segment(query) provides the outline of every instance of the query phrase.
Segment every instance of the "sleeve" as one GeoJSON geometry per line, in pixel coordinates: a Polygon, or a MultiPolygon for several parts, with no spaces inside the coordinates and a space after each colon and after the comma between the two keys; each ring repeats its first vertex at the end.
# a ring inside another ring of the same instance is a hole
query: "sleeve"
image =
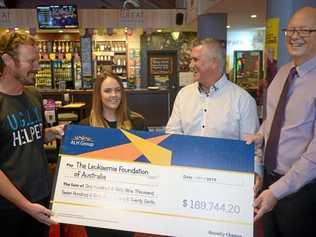
{"type": "MultiPolygon", "coordinates": [[[[259,121],[257,113],[257,108],[255,100],[248,94],[246,95],[248,96],[241,97],[240,104],[240,112],[241,116],[240,121],[240,136],[242,140],[246,135],[255,134],[258,130],[259,125],[259,121]]],[[[263,175],[262,149],[260,145],[261,144],[255,144],[255,165],[254,169],[256,173],[262,177],[263,175]]]]}
{"type": "Polygon", "coordinates": [[[140,117],[139,117],[136,119],[137,123],[136,121],[137,125],[135,127],[136,130],[149,131],[146,119],[142,116],[140,117]]]}
{"type": "Polygon", "coordinates": [[[33,94],[36,98],[37,96],[38,101],[40,105],[41,114],[42,116],[43,126],[42,130],[43,128],[43,135],[45,132],[45,128],[49,127],[46,119],[45,113],[45,109],[43,103],[43,99],[41,94],[40,91],[38,91],[35,87],[31,86],[27,86],[26,89],[27,90],[29,90],[31,94],[33,94]]]}
{"type": "Polygon", "coordinates": [[[147,119],[143,118],[143,126],[142,130],[147,131],[149,131],[148,125],[146,120],[147,119]]]}
{"type": "Polygon", "coordinates": [[[241,114],[240,123],[240,136],[242,139],[245,135],[254,134],[258,131],[259,125],[259,121],[257,113],[257,108],[255,100],[249,95],[247,97],[243,97],[240,101],[240,116],[241,114]]]}
{"type": "Polygon", "coordinates": [[[167,133],[172,133],[183,134],[184,132],[182,127],[181,116],[181,94],[182,96],[181,90],[176,97],[173,107],[172,113],[167,123],[165,131],[167,133]]]}
{"type": "Polygon", "coordinates": [[[146,119],[140,114],[130,110],[129,115],[132,125],[132,129],[145,131],[149,131],[146,119]]]}
{"type": "Polygon", "coordinates": [[[300,189],[302,187],[316,178],[316,121],[314,121],[313,138],[307,147],[305,151],[297,161],[293,165],[289,171],[280,179],[269,187],[270,189],[277,199],[280,199],[293,193],[300,189]]]}
{"type": "Polygon", "coordinates": [[[79,125],[85,125],[90,126],[90,116],[87,117],[83,119],[79,122],[79,125]]]}

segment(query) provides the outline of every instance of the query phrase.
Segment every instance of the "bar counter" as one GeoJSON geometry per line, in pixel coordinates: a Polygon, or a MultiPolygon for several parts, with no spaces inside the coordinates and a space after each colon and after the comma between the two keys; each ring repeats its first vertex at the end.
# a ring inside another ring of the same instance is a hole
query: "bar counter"
{"type": "MultiPolygon", "coordinates": [[[[167,122],[170,115],[171,110],[170,103],[170,91],[168,90],[134,89],[126,89],[127,98],[128,104],[129,109],[138,113],[142,114],[145,118],[147,122],[149,127],[158,127],[165,126],[167,122]]],[[[56,101],[62,101],[63,104],[70,103],[74,103],[83,102],[86,104],[85,113],[85,117],[88,116],[91,110],[92,100],[92,96],[93,90],[69,90],[39,89],[42,95],[43,99],[53,99],[56,101]]]]}

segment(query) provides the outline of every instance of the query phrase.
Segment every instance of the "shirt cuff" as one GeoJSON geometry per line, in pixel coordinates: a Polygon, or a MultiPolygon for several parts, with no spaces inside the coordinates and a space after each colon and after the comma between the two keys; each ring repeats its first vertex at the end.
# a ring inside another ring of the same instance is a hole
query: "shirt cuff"
{"type": "Polygon", "coordinates": [[[280,179],[271,185],[270,184],[269,188],[275,197],[279,200],[288,195],[288,191],[286,183],[283,180],[283,178],[280,178],[280,179]]]}

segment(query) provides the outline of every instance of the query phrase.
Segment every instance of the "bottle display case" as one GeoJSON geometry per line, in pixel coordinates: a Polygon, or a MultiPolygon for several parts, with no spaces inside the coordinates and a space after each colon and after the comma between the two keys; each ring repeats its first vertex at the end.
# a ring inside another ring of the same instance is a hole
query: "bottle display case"
{"type": "Polygon", "coordinates": [[[73,64],[72,59],[70,60],[65,60],[67,59],[63,60],[53,60],[52,63],[52,70],[53,74],[54,88],[61,89],[73,89],[74,85],[73,80],[73,74],[72,76],[73,70],[73,64]]]}
{"type": "Polygon", "coordinates": [[[73,59],[76,58],[80,60],[79,53],[80,43],[79,41],[61,40],[41,40],[38,45],[40,69],[36,76],[36,86],[40,88],[72,89],[75,87],[75,80],[74,76],[78,74],[78,68],[76,74],[74,71],[76,67],[75,67],[74,63],[78,61],[73,59]]]}
{"type": "Polygon", "coordinates": [[[96,76],[100,75],[103,70],[111,71],[112,73],[117,75],[123,80],[127,80],[127,45],[126,41],[94,41],[94,52],[96,64],[96,76]]]}
{"type": "Polygon", "coordinates": [[[49,60],[40,60],[39,62],[41,70],[36,74],[36,87],[46,89],[52,88],[52,76],[51,61],[49,60]]]}

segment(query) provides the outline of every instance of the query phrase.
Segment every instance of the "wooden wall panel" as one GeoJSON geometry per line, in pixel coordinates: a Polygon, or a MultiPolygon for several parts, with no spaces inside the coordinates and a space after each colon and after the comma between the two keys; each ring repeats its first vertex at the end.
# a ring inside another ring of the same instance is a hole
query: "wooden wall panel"
{"type": "MultiPolygon", "coordinates": [[[[133,16],[130,17],[129,26],[135,27],[154,28],[168,28],[177,27],[176,22],[176,14],[181,13],[185,14],[185,10],[181,9],[130,9],[128,13],[132,15],[134,11],[142,15],[142,20],[136,19],[133,23],[133,16]]],[[[98,28],[103,27],[105,28],[110,27],[115,28],[120,27],[124,27],[120,19],[121,9],[79,9],[78,11],[80,28],[98,28]]],[[[15,27],[30,28],[38,28],[36,9],[0,9],[0,28],[11,28],[15,27]]]]}
{"type": "Polygon", "coordinates": [[[35,29],[38,25],[36,15],[36,10],[34,9],[0,9],[0,27],[3,28],[12,28],[16,27],[29,28],[34,27],[35,29]]]}

